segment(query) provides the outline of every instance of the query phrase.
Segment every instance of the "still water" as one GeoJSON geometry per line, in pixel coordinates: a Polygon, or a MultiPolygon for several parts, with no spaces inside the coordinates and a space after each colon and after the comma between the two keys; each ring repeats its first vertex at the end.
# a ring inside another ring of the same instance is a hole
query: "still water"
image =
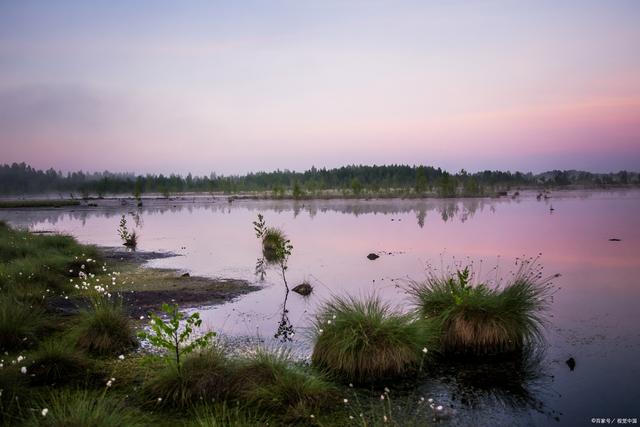
{"type": "Polygon", "coordinates": [[[494,280],[511,272],[516,258],[539,256],[547,274],[561,273],[549,317],[547,348],[534,379],[522,378],[517,385],[504,386],[499,379],[510,373],[491,368],[469,375],[460,375],[464,368],[439,373],[433,380],[419,386],[415,395],[434,397],[440,403],[453,406],[456,415],[443,423],[454,425],[592,425],[592,418],[640,418],[640,190],[613,192],[577,191],[552,193],[549,199],[537,200],[535,193],[524,193],[516,198],[444,200],[406,200],[250,201],[202,198],[148,201],[142,209],[104,201],[104,206],[0,211],[0,219],[34,230],[53,230],[71,234],[83,242],[115,247],[120,244],[116,230],[122,213],[140,234],[139,250],[176,252],[179,256],[150,261],[150,266],[175,268],[202,276],[245,279],[260,285],[261,289],[222,306],[200,309],[207,327],[231,337],[261,340],[268,345],[285,344],[304,357],[310,350],[307,331],[310,318],[322,301],[333,294],[377,295],[403,309],[410,309],[403,287],[408,281],[424,279],[427,268],[444,269],[473,262],[480,280],[494,280]],[[278,269],[269,269],[263,281],[254,273],[261,249],[251,224],[261,212],[269,225],[284,229],[294,248],[288,264],[287,281],[293,286],[307,280],[315,289],[308,298],[292,293],[287,295],[278,269]],[[282,319],[296,331],[290,342],[274,336],[282,319]],[[564,361],[573,356],[577,365],[572,372],[564,361]],[[380,258],[370,262],[368,253],[380,254],[380,258]]]}

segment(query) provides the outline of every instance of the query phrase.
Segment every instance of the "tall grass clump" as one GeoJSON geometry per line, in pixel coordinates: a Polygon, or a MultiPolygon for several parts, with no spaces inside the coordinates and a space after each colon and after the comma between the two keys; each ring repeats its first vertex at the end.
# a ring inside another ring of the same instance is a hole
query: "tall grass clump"
{"type": "Polygon", "coordinates": [[[310,415],[317,414],[324,409],[334,407],[340,400],[335,387],[324,376],[294,364],[286,350],[273,352],[260,349],[251,357],[241,362],[235,377],[240,387],[239,395],[242,401],[265,414],[278,414],[283,423],[294,423],[309,420],[310,415]]]}
{"type": "Polygon", "coordinates": [[[33,344],[45,327],[46,320],[44,310],[37,306],[30,306],[17,299],[12,295],[4,295],[0,294],[0,350],[7,351],[25,347],[33,344]]]}
{"type": "Polygon", "coordinates": [[[138,343],[130,320],[125,312],[121,301],[104,298],[98,302],[94,301],[90,309],[80,314],[77,335],[77,347],[89,353],[102,356],[122,353],[136,347],[138,343]]]}
{"type": "Polygon", "coordinates": [[[120,398],[113,398],[103,393],[99,394],[86,391],[75,391],[66,389],[52,393],[38,401],[31,417],[22,425],[29,426],[74,427],[118,427],[125,426],[129,427],[146,426],[150,424],[150,420],[140,412],[126,406],[120,398]]]}
{"type": "Polygon", "coordinates": [[[270,425],[278,425],[272,418],[265,414],[261,414],[243,407],[238,404],[232,405],[226,402],[215,405],[208,405],[196,408],[194,412],[194,420],[187,425],[190,427],[260,427],[270,425]]]}
{"type": "Polygon", "coordinates": [[[144,391],[151,402],[165,406],[185,408],[198,403],[209,403],[235,395],[237,391],[237,385],[232,375],[234,370],[232,362],[228,360],[220,349],[213,347],[189,354],[185,357],[179,370],[176,363],[167,364],[153,375],[144,386],[144,391]]]}
{"type": "Polygon", "coordinates": [[[278,262],[282,257],[280,249],[284,246],[287,239],[283,231],[274,227],[267,227],[262,238],[262,249],[263,255],[268,262],[278,262]]]}
{"type": "Polygon", "coordinates": [[[52,339],[41,344],[37,351],[33,356],[31,365],[29,369],[31,383],[38,385],[59,385],[66,384],[81,380],[90,375],[91,361],[63,340],[58,339],[54,340],[52,339]]]}
{"type": "Polygon", "coordinates": [[[357,299],[353,297],[334,297],[324,305],[314,321],[315,341],[312,357],[313,364],[341,378],[356,382],[374,382],[384,379],[401,376],[419,366],[436,339],[436,334],[429,322],[417,320],[413,314],[403,314],[393,309],[376,297],[357,299]]]}
{"type": "Polygon", "coordinates": [[[414,283],[409,286],[409,292],[422,318],[435,321],[441,329],[441,340],[442,350],[447,353],[492,354],[515,352],[541,341],[545,324],[544,313],[551,301],[552,291],[551,281],[559,275],[543,277],[537,259],[517,261],[518,269],[511,280],[503,286],[484,283],[472,284],[472,273],[468,267],[451,275],[439,276],[432,273],[425,282],[414,283]]]}

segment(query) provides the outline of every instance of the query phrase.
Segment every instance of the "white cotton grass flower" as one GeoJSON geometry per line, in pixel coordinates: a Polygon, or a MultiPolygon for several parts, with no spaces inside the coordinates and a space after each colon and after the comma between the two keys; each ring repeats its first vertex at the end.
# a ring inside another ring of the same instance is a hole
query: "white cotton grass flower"
{"type": "Polygon", "coordinates": [[[120,360],[124,360],[125,358],[126,357],[122,354],[118,356],[119,361],[120,360]]]}
{"type": "Polygon", "coordinates": [[[442,405],[438,405],[435,409],[438,411],[442,411],[443,410],[443,406],[442,405]]]}
{"type": "Polygon", "coordinates": [[[43,408],[41,412],[42,417],[46,417],[49,411],[48,408],[43,408]]]}
{"type": "Polygon", "coordinates": [[[27,370],[26,366],[22,366],[24,367],[21,367],[20,372],[23,374],[27,374],[27,370]]]}
{"type": "Polygon", "coordinates": [[[425,346],[422,350],[423,353],[426,354],[428,353],[428,350],[425,346]]]}
{"type": "Polygon", "coordinates": [[[157,400],[158,403],[162,402],[162,397],[158,397],[157,400]]]}
{"type": "Polygon", "coordinates": [[[433,401],[433,398],[429,398],[428,401],[429,403],[433,403],[434,399],[433,401]]]}
{"type": "Polygon", "coordinates": [[[346,405],[348,403],[348,399],[344,398],[343,401],[346,405]]]}
{"type": "Polygon", "coordinates": [[[384,394],[380,395],[380,400],[384,400],[385,398],[384,394]]]}

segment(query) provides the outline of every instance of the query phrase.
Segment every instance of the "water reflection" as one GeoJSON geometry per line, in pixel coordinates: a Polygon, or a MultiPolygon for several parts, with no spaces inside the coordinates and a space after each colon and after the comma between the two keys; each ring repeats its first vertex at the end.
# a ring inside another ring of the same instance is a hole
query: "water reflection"
{"type": "Polygon", "coordinates": [[[414,212],[419,227],[423,228],[428,214],[432,212],[445,223],[456,219],[464,223],[486,209],[493,214],[496,210],[496,205],[503,204],[519,203],[520,199],[502,198],[504,199],[468,198],[470,199],[420,200],[389,200],[355,200],[307,201],[265,200],[258,201],[248,200],[237,201],[232,204],[215,199],[204,201],[198,199],[165,201],[161,200],[148,201],[141,207],[123,206],[108,200],[95,207],[80,206],[69,209],[32,209],[20,211],[20,217],[12,218],[12,222],[17,223],[22,227],[30,227],[43,221],[52,225],[68,220],[78,221],[84,226],[89,219],[96,217],[112,218],[125,213],[133,219],[137,227],[143,227],[143,216],[162,215],[169,213],[174,214],[183,211],[190,213],[200,210],[224,214],[231,214],[238,209],[246,209],[252,211],[273,212],[277,213],[292,212],[294,219],[305,212],[312,219],[320,213],[337,213],[358,216],[372,214],[395,216],[414,212]]]}

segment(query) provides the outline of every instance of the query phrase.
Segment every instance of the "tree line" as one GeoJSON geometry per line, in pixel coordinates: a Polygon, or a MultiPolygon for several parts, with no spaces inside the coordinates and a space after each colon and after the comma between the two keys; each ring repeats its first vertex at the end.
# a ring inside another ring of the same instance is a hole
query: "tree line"
{"type": "Polygon", "coordinates": [[[486,195],[516,187],[551,187],[575,185],[587,186],[640,185],[639,173],[624,171],[603,174],[580,171],[564,171],[556,170],[538,174],[505,171],[485,171],[469,173],[464,170],[454,173],[430,166],[388,165],[354,165],[331,169],[314,167],[303,172],[284,170],[251,173],[244,175],[219,175],[212,173],[208,176],[148,174],[136,175],[132,173],[88,172],[81,171],[64,173],[52,169],[38,170],[24,163],[0,164],[0,194],[8,195],[46,193],[57,193],[64,197],[100,197],[110,194],[130,194],[138,198],[147,193],[161,194],[167,197],[171,194],[186,192],[203,192],[233,194],[245,192],[268,192],[275,197],[305,197],[333,191],[348,195],[398,193],[419,195],[434,194],[442,197],[486,195]]]}

